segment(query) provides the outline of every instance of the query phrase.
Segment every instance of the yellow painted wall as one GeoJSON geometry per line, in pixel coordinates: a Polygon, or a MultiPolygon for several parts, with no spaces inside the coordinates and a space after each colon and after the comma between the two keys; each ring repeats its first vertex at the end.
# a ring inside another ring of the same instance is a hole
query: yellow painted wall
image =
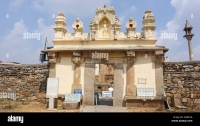
{"type": "Polygon", "coordinates": [[[146,59],[144,56],[139,56],[141,57],[136,57],[136,61],[134,67],[135,81],[135,85],[137,85],[137,88],[154,88],[154,96],[156,95],[155,84],[155,65],[156,64],[152,63],[151,57],[149,55],[146,59]],[[138,84],[138,78],[145,78],[146,80],[146,84],[138,84]]]}
{"type": "Polygon", "coordinates": [[[73,75],[74,73],[73,68],[74,66],[72,62],[71,61],[71,57],[61,57],[61,59],[60,63],[57,63],[56,66],[56,78],[59,78],[59,89],[58,94],[62,94],[71,93],[71,87],[73,83],[73,75]]]}

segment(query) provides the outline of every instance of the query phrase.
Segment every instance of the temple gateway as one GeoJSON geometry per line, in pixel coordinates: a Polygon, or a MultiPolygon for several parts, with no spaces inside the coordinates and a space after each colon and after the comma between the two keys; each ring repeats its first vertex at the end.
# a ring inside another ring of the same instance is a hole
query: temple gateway
{"type": "Polygon", "coordinates": [[[67,33],[66,25],[67,25],[65,17],[63,13],[58,14],[55,21],[56,25],[54,28],[55,32],[55,37],[53,41],[55,47],[53,47],[40,51],[48,55],[48,61],[50,68],[49,78],[59,78],[59,98],[60,102],[63,102],[63,96],[67,93],[74,94],[74,90],[78,89],[82,91],[82,105],[95,105],[95,93],[98,93],[99,98],[111,98],[113,106],[139,107],[143,106],[147,107],[162,108],[164,107],[164,95],[163,72],[162,63],[164,58],[164,54],[169,50],[163,46],[156,46],[155,44],[157,40],[155,37],[154,31],[156,27],[154,24],[155,20],[154,16],[150,10],[146,10],[142,19],[143,27],[141,32],[136,32],[137,24],[131,16],[126,23],[126,32],[121,32],[120,30],[122,26],[119,19],[115,14],[114,8],[105,5],[96,9],[96,14],[92,19],[89,25],[90,29],[89,33],[84,33],[84,25],[81,20],[82,19],[77,18],[72,25],[75,33],[67,33]]]}

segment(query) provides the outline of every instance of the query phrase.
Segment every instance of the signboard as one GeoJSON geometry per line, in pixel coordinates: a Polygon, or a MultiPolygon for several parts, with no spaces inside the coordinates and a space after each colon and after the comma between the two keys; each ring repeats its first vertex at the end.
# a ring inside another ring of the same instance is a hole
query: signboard
{"type": "Polygon", "coordinates": [[[137,88],[137,97],[154,97],[154,89],[152,88],[137,88]]]}
{"type": "Polygon", "coordinates": [[[102,97],[112,97],[112,92],[110,91],[102,91],[102,97]]]}
{"type": "Polygon", "coordinates": [[[65,94],[65,102],[80,102],[81,95],[79,94],[65,94]]]}
{"type": "Polygon", "coordinates": [[[74,89],[74,94],[82,94],[82,89],[74,89]]]}
{"type": "Polygon", "coordinates": [[[138,78],[138,84],[146,84],[146,79],[140,78],[138,78]]]}
{"type": "Polygon", "coordinates": [[[47,83],[47,90],[46,97],[48,98],[53,97],[54,98],[58,98],[58,93],[59,79],[57,78],[48,78],[47,83]]]}

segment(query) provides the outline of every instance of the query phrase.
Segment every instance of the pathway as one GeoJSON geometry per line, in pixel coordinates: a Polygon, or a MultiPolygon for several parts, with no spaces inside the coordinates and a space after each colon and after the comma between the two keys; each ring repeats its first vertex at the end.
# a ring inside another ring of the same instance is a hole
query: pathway
{"type": "Polygon", "coordinates": [[[89,106],[81,107],[80,112],[129,112],[129,110],[125,107],[116,107],[104,105],[98,105],[96,106],[89,106]]]}

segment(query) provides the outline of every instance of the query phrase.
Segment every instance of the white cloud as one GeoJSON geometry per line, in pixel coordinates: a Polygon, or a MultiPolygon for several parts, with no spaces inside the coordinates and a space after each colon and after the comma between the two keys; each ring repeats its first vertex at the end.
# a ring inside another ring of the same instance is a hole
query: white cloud
{"type": "Polygon", "coordinates": [[[6,60],[13,60],[18,59],[14,57],[17,56],[18,56],[18,58],[24,53],[20,53],[25,49],[26,50],[28,46],[27,47],[28,43],[27,40],[23,39],[23,33],[27,32],[28,30],[28,29],[24,24],[23,20],[19,20],[21,21],[15,23],[14,26],[13,30],[11,30],[9,35],[4,38],[3,42],[0,43],[0,53],[4,55],[0,55],[1,59],[6,60]],[[9,54],[10,59],[6,59],[5,55],[8,54],[9,54]]]}
{"type": "Polygon", "coordinates": [[[123,24],[125,23],[125,16],[123,15],[122,14],[119,18],[119,19],[122,25],[123,24]]]}
{"type": "MultiPolygon", "coordinates": [[[[183,42],[185,45],[183,46],[188,46],[188,45],[184,43],[188,41],[182,37],[185,33],[183,31],[183,27],[184,29],[186,19],[193,20],[200,20],[200,16],[198,16],[198,12],[200,12],[200,7],[199,9],[200,1],[198,0],[192,0],[194,1],[188,0],[171,0],[171,4],[176,10],[175,15],[174,13],[174,18],[166,24],[166,29],[157,31],[156,34],[156,36],[158,39],[157,45],[163,45],[170,49],[168,51],[177,52],[177,50],[181,50],[179,46],[182,46],[183,42]],[[173,40],[166,39],[162,39],[160,38],[160,34],[164,32],[173,33],[177,33],[178,39],[177,41],[173,40]],[[195,15],[194,16],[194,18],[191,18],[191,14],[195,15]]],[[[180,52],[176,55],[171,53],[171,61],[184,61],[189,60],[189,57],[188,50],[182,50],[184,51],[180,52]]],[[[198,46],[194,48],[194,57],[197,56],[196,58],[198,60],[200,60],[200,57],[198,57],[199,53],[200,54],[199,50],[200,46],[199,44],[198,46]]],[[[193,22],[192,26],[195,25],[195,29],[199,29],[200,27],[197,22],[193,22]]],[[[200,39],[200,35],[196,35],[196,40],[198,40],[200,39]]],[[[198,43],[195,41],[193,41],[193,44],[198,43]]]]}
{"type": "Polygon", "coordinates": [[[194,54],[194,60],[200,60],[200,43],[199,45],[195,47],[193,52],[194,54]]]}
{"type": "Polygon", "coordinates": [[[39,20],[38,18],[38,29],[31,31],[25,25],[23,20],[19,20],[21,21],[15,23],[13,28],[9,33],[7,36],[5,36],[3,40],[0,44],[0,55],[1,53],[0,58],[3,61],[7,61],[18,62],[24,64],[35,64],[39,63],[39,55],[44,48],[45,43],[45,39],[47,36],[48,40],[47,46],[51,46],[53,45],[52,41],[54,37],[54,31],[53,29],[54,25],[46,26],[44,25],[44,21],[41,17],[39,20]],[[28,32],[31,33],[40,33],[40,40],[35,39],[25,39],[23,38],[23,34],[28,32]],[[6,58],[6,54],[10,55],[9,56],[9,58],[6,58]]]}
{"type": "Polygon", "coordinates": [[[38,20],[38,29],[33,31],[39,33],[40,33],[41,39],[41,40],[43,44],[43,46],[46,38],[47,36],[48,42],[47,44],[50,46],[54,45],[53,44],[52,41],[54,38],[54,31],[53,27],[56,26],[54,24],[49,26],[45,26],[44,23],[44,19],[40,18],[38,20]]]}
{"type": "Polygon", "coordinates": [[[24,1],[25,0],[12,0],[9,4],[9,8],[13,10],[15,10],[19,7],[22,6],[22,5],[24,1]]]}
{"type": "MultiPolygon", "coordinates": [[[[187,50],[188,51],[183,51],[175,55],[170,59],[173,61],[189,61],[189,51],[187,50]]],[[[196,46],[194,49],[193,47],[193,52],[194,60],[200,60],[200,45],[196,46]]]]}
{"type": "Polygon", "coordinates": [[[72,15],[78,17],[89,17],[96,14],[95,13],[94,10],[96,10],[96,7],[103,6],[105,4],[109,5],[111,1],[112,0],[106,0],[100,1],[102,0],[97,1],[91,0],[59,0],[59,2],[54,0],[42,0],[44,1],[38,0],[36,0],[32,2],[32,6],[31,7],[40,11],[46,12],[51,14],[55,14],[56,15],[61,12],[65,14],[66,15],[72,15]]]}
{"type": "MultiPolygon", "coordinates": [[[[134,6],[131,6],[129,9],[124,12],[123,11],[123,15],[121,15],[120,14],[119,19],[122,25],[127,22],[124,20],[126,19],[128,15],[129,15],[133,12],[137,10],[138,9],[134,6]]],[[[128,18],[129,18],[129,17],[128,16],[128,18]]]]}
{"type": "Polygon", "coordinates": [[[132,6],[129,11],[131,12],[129,13],[136,11],[138,9],[134,6],[132,6]]]}

